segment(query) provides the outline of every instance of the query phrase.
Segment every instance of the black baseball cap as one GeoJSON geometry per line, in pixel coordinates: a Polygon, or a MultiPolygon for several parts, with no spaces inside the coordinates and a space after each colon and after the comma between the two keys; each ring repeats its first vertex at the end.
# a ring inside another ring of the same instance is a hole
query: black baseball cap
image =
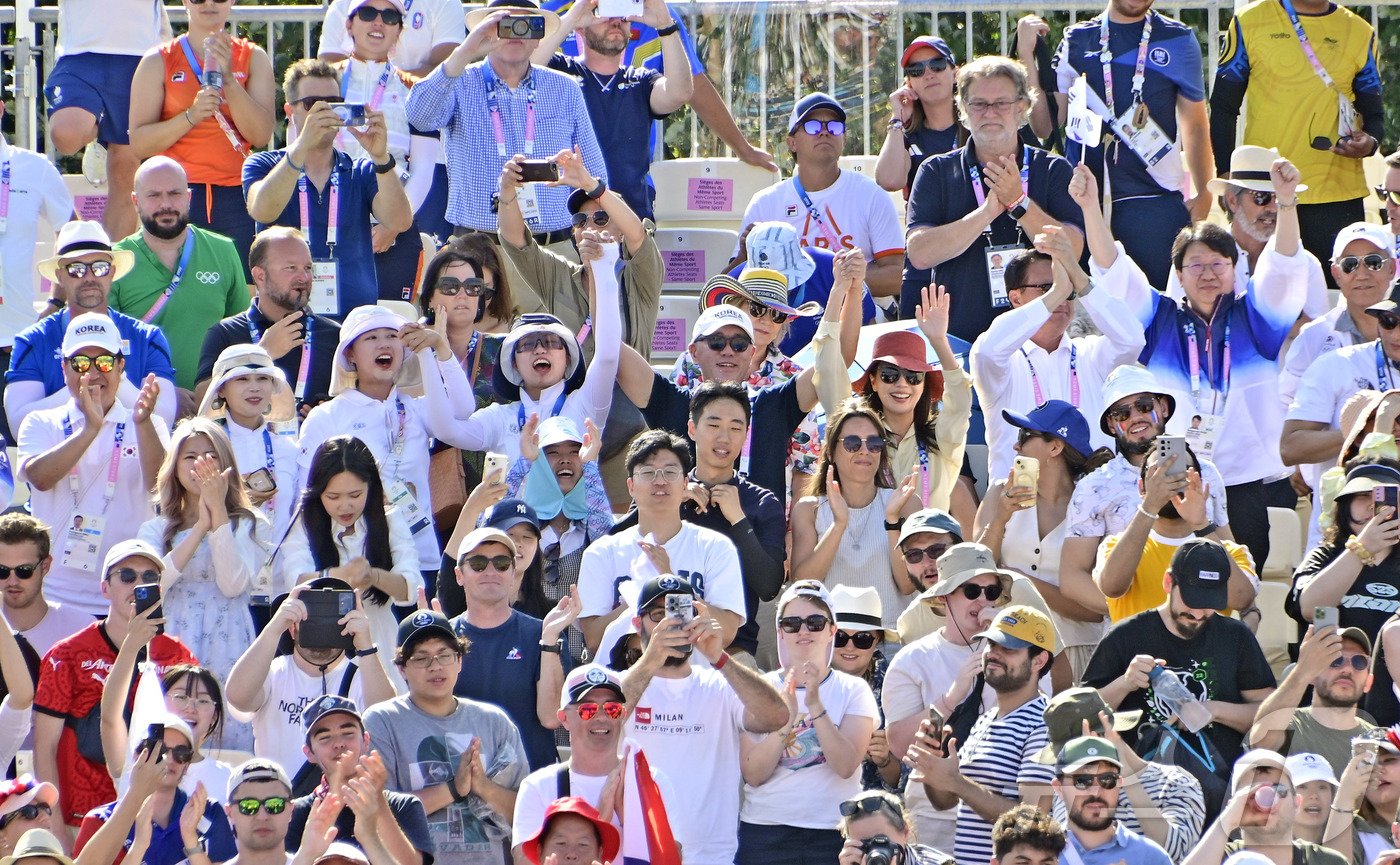
{"type": "Polygon", "coordinates": [[[696,593],[688,580],[682,577],[669,574],[665,574],[652,578],[644,583],[639,595],[636,614],[641,615],[658,599],[670,594],[686,594],[696,597],[696,593]]]}
{"type": "Polygon", "coordinates": [[[440,613],[428,610],[419,610],[401,622],[398,631],[398,646],[406,652],[409,645],[430,637],[440,637],[455,645],[458,638],[446,617],[440,613]]]}
{"type": "Polygon", "coordinates": [[[1182,601],[1191,608],[1219,610],[1228,607],[1228,582],[1231,564],[1230,555],[1220,543],[1207,539],[1193,539],[1180,546],[1171,559],[1169,570],[1174,584],[1181,592],[1182,601]]]}
{"type": "Polygon", "coordinates": [[[316,723],[325,716],[337,713],[347,714],[355,718],[363,730],[363,719],[357,704],[349,698],[335,694],[328,694],[317,698],[305,706],[302,712],[302,724],[306,738],[309,742],[311,733],[316,723]]]}

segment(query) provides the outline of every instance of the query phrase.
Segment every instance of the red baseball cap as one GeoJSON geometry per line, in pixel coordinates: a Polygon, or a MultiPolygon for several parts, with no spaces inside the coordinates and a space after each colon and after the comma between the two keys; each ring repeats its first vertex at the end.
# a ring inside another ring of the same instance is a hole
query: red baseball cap
{"type": "Polygon", "coordinates": [[[950,64],[956,65],[956,60],[946,41],[939,37],[930,35],[926,35],[918,37],[911,41],[902,54],[900,65],[902,69],[909,64],[911,55],[921,48],[931,48],[947,59],[950,64]]]}

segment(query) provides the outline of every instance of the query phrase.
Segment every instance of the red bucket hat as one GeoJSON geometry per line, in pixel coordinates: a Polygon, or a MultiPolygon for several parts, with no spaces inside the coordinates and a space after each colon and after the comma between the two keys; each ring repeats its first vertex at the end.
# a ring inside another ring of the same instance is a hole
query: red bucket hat
{"type": "Polygon", "coordinates": [[[571,814],[582,817],[592,823],[599,835],[602,847],[600,861],[605,862],[612,862],[617,860],[621,842],[619,830],[609,822],[602,820],[597,810],[582,798],[576,797],[566,797],[555,800],[547,807],[540,829],[536,834],[523,842],[521,848],[523,854],[533,865],[541,865],[540,845],[554,817],[563,814],[571,814]]]}
{"type": "Polygon", "coordinates": [[[873,355],[863,374],[853,382],[853,390],[858,393],[863,392],[870,380],[871,371],[877,363],[883,362],[908,370],[928,373],[925,384],[933,401],[941,400],[944,387],[943,373],[927,360],[927,342],[922,334],[905,330],[884,333],[876,338],[873,348],[873,355]]]}

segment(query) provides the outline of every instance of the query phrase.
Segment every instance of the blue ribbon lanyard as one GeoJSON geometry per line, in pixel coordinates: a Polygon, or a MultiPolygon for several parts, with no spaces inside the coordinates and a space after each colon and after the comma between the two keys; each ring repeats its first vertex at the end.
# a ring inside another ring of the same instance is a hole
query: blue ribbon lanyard
{"type": "Polygon", "coordinates": [[[798,175],[794,173],[792,180],[796,191],[809,216],[817,225],[819,229],[828,242],[833,253],[842,250],[842,245],[839,237],[827,223],[805,189],[798,175]]]}
{"type": "MultiPolygon", "coordinates": [[[[181,36],[178,40],[187,61],[202,86],[207,86],[206,76],[203,67],[192,48],[187,34],[181,36]]],[[[214,117],[234,150],[239,153],[246,156],[248,152],[238,135],[230,125],[221,110],[216,111],[214,117]]]]}
{"type": "Polygon", "coordinates": [[[1338,90],[1332,77],[1318,57],[1303,27],[1291,0],[1281,0],[1281,4],[1289,19],[1301,49],[1315,72],[1328,89],[1338,90]]]}
{"type": "Polygon", "coordinates": [[[1377,388],[1385,390],[1390,390],[1395,388],[1393,372],[1393,365],[1386,359],[1379,339],[1375,345],[1375,350],[1377,370],[1377,388]]]}
{"type": "MultiPolygon", "coordinates": [[[[561,392],[554,405],[550,413],[547,417],[542,417],[541,421],[557,416],[563,407],[567,396],[567,392],[561,392]]],[[[522,430],[526,422],[526,417],[523,400],[518,405],[518,420],[519,428],[522,430]]]]}
{"type": "Polygon", "coordinates": [[[161,311],[179,287],[186,269],[191,258],[195,243],[194,228],[190,226],[185,229],[187,234],[177,266],[172,278],[167,287],[143,316],[140,320],[145,323],[151,323],[161,311]]]}
{"type": "MultiPolygon", "coordinates": [[[[121,448],[124,437],[125,422],[116,424],[114,434],[114,441],[104,496],[102,513],[105,514],[116,494],[117,480],[120,462],[121,448]]],[[[72,495],[74,512],[78,513],[80,506],[80,494],[77,463],[75,463],[68,476],[70,491],[72,495]]],[[[71,438],[74,432],[69,415],[65,415],[63,422],[65,438],[71,438]]]]}

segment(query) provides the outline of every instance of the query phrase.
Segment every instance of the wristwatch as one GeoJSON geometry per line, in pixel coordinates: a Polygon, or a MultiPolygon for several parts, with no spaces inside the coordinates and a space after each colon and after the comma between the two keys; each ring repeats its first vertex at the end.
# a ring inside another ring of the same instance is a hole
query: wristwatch
{"type": "Polygon", "coordinates": [[[604,180],[598,178],[597,185],[591,190],[585,192],[585,197],[589,200],[595,201],[602,197],[608,190],[608,186],[604,180]]]}
{"type": "Polygon", "coordinates": [[[1212,521],[1207,523],[1205,526],[1193,532],[1196,537],[1205,538],[1215,533],[1219,528],[1217,524],[1212,521]]]}
{"type": "Polygon", "coordinates": [[[1021,198],[1014,204],[1008,207],[1008,212],[1013,218],[1018,221],[1026,215],[1028,211],[1027,203],[1030,199],[1024,193],[1021,198]]]}
{"type": "Polygon", "coordinates": [[[546,653],[550,653],[558,655],[562,655],[562,647],[563,639],[561,638],[553,642],[546,642],[542,641],[539,643],[540,651],[546,653]]]}
{"type": "Polygon", "coordinates": [[[183,848],[184,855],[188,858],[197,855],[207,853],[206,840],[202,835],[195,845],[183,848]]]}
{"type": "Polygon", "coordinates": [[[396,166],[396,158],[390,153],[388,162],[383,164],[374,163],[374,172],[377,174],[386,174],[394,170],[396,166]]]}

